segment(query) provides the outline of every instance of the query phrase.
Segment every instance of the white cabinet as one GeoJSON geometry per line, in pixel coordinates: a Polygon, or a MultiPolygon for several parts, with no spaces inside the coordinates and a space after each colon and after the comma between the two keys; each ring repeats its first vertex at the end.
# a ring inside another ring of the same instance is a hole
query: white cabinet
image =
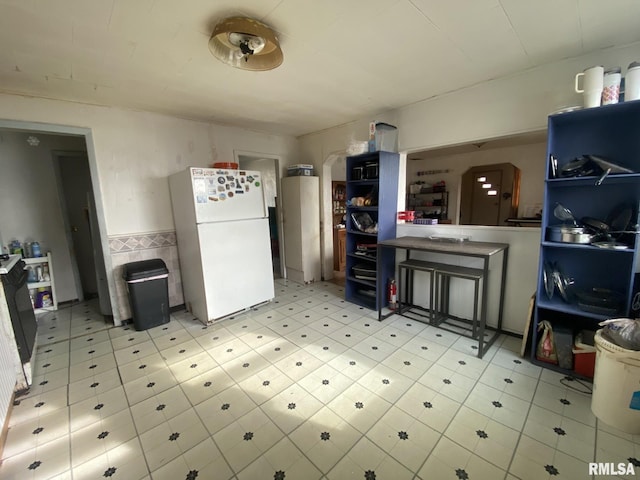
{"type": "Polygon", "coordinates": [[[31,268],[36,272],[41,272],[40,278],[34,282],[28,281],[27,286],[34,301],[34,310],[35,314],[57,310],[57,295],[55,291],[55,283],[51,253],[49,252],[46,256],[29,258],[23,258],[24,263],[26,264],[25,269],[31,268]],[[50,306],[35,308],[38,292],[42,287],[50,292],[52,301],[50,306]]]}
{"type": "Polygon", "coordinates": [[[282,199],[284,223],[285,259],[287,278],[300,283],[309,283],[321,280],[320,239],[319,198],[319,177],[309,176],[296,176],[282,178],[282,199]]]}

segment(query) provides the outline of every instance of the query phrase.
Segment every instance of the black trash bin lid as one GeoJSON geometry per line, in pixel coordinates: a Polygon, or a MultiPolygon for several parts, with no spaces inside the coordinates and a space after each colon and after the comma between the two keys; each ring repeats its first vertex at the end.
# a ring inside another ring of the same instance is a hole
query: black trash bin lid
{"type": "Polygon", "coordinates": [[[165,263],[162,259],[149,259],[151,260],[146,260],[128,263],[123,265],[123,278],[128,281],[138,280],[159,275],[168,274],[168,270],[165,263]]]}

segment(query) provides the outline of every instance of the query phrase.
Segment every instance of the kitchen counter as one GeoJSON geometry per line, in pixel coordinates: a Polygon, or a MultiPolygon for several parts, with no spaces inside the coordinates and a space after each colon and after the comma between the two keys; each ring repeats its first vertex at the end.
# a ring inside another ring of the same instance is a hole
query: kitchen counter
{"type": "MultiPolygon", "coordinates": [[[[0,364],[0,408],[6,399],[7,391],[12,393],[14,390],[24,390],[28,388],[31,381],[31,376],[30,372],[31,366],[27,364],[26,367],[29,373],[27,373],[21,361],[10,313],[4,285],[0,284],[0,337],[0,357],[3,361],[0,364]]],[[[10,255],[8,260],[0,260],[0,275],[6,275],[22,259],[20,254],[10,255]]],[[[2,418],[2,412],[0,412],[0,421],[2,418]]]]}
{"type": "Polygon", "coordinates": [[[20,259],[22,258],[21,255],[15,254],[11,254],[13,255],[9,255],[9,259],[5,260],[0,260],[0,274],[7,274],[20,259]]]}
{"type": "Polygon", "coordinates": [[[21,363],[5,295],[4,288],[0,285],[0,399],[0,429],[6,424],[14,391],[23,390],[28,388],[28,383],[21,363]]]}

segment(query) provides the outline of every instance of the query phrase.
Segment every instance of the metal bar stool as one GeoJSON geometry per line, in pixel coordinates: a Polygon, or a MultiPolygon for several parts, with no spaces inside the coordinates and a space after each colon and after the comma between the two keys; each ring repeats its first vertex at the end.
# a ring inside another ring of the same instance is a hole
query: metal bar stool
{"type": "MultiPolygon", "coordinates": [[[[482,269],[471,268],[453,265],[440,264],[436,271],[435,288],[435,297],[436,303],[434,311],[435,321],[439,324],[448,318],[455,318],[449,314],[450,286],[450,278],[457,278],[473,280],[474,282],[473,318],[471,320],[471,326],[472,336],[475,340],[478,336],[478,314],[479,292],[480,281],[484,279],[484,273],[482,269]]],[[[455,319],[465,321],[466,320],[457,318],[455,319]]]]}
{"type": "Polygon", "coordinates": [[[398,304],[397,313],[402,315],[403,301],[403,297],[402,293],[405,288],[404,286],[406,282],[405,304],[411,307],[419,308],[428,312],[429,323],[432,323],[434,319],[434,298],[435,274],[439,267],[446,266],[442,264],[413,259],[409,259],[399,263],[398,296],[398,304]],[[420,271],[428,273],[430,281],[429,288],[429,308],[427,309],[413,305],[413,283],[414,271],[420,271]]]}

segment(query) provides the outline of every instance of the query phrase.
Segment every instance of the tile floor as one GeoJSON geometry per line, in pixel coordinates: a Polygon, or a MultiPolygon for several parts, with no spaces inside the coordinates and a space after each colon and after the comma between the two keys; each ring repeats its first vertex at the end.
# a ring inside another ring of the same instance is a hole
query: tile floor
{"type": "Polygon", "coordinates": [[[9,420],[10,427],[0,470],[1,479],[94,479],[105,478],[171,480],[215,479],[259,480],[425,479],[588,479],[588,461],[640,464],[640,436],[630,436],[606,426],[590,413],[590,396],[573,389],[582,386],[519,358],[520,339],[503,335],[482,360],[475,357],[473,341],[399,316],[377,323],[373,313],[343,301],[342,287],[328,283],[303,286],[278,280],[275,302],[206,328],[185,311],[172,316],[170,323],[138,333],[130,327],[110,328],[89,304],[75,305],[40,318],[33,389],[17,399],[9,420]]]}

